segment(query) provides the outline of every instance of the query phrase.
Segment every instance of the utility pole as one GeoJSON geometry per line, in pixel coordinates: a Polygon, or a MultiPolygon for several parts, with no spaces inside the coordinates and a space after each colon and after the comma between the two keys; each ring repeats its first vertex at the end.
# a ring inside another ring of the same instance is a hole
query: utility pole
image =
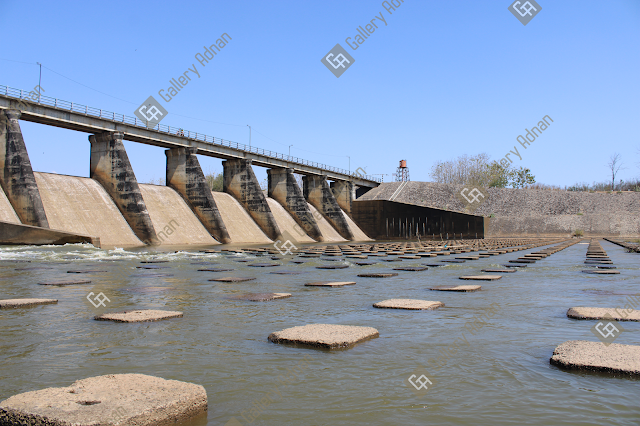
{"type": "Polygon", "coordinates": [[[38,103],[40,103],[41,97],[41,89],[42,91],[41,84],[42,66],[42,64],[38,62],[37,63],[40,68],[39,78],[38,93],[38,103]]]}

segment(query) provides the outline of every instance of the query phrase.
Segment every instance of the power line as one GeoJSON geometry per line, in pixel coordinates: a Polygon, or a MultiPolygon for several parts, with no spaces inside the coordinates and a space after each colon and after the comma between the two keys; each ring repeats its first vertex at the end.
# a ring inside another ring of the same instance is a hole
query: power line
{"type": "MultiPolygon", "coordinates": [[[[116,97],[86,85],[57,72],[50,68],[43,65],[42,67],[68,80],[93,91],[112,98],[129,104],[136,105],[136,103],[116,97]]],[[[219,122],[176,114],[172,113],[174,116],[210,123],[238,127],[244,127],[244,125],[232,124],[219,122]]],[[[301,151],[311,153],[318,155],[336,157],[347,157],[343,155],[324,154],[299,148],[295,148],[301,151]]],[[[285,146],[289,146],[289,144],[284,144],[273,139],[254,129],[253,130],[275,143],[285,146]]],[[[37,65],[33,63],[0,58],[0,60],[31,65],[37,65]]]]}

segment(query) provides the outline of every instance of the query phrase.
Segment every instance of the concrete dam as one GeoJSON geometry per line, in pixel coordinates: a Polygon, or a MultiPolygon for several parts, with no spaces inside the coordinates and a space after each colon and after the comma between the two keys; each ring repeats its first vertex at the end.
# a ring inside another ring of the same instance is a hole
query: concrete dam
{"type": "MultiPolygon", "coordinates": [[[[97,237],[102,247],[143,246],[143,242],[138,238],[105,189],[94,179],[45,173],[34,172],[35,178],[50,228],[72,234],[97,237]]],[[[153,225],[161,245],[212,245],[221,243],[212,237],[181,196],[171,187],[147,184],[139,184],[140,190],[153,225]]],[[[231,243],[245,244],[256,243],[264,244],[272,242],[237,200],[229,194],[221,192],[212,192],[231,243]]],[[[311,243],[315,241],[306,234],[300,235],[294,231],[295,219],[274,199],[267,196],[266,200],[280,229],[303,243],[311,243]]],[[[22,224],[3,190],[0,194],[0,221],[16,224],[22,224]]],[[[329,242],[342,242],[347,241],[322,217],[318,220],[323,240],[329,242]]],[[[351,220],[349,226],[358,241],[370,240],[351,220]]],[[[309,203],[308,208],[314,213],[318,211],[309,203]]]]}
{"type": "Polygon", "coordinates": [[[160,245],[267,244],[288,240],[301,243],[361,241],[418,238],[433,239],[484,238],[487,221],[481,216],[399,200],[372,200],[361,195],[381,185],[381,179],[198,133],[159,124],[149,127],[139,119],[0,85],[0,240],[0,244],[56,244],[88,242],[100,247],[160,245]],[[33,172],[20,124],[20,120],[87,133],[90,144],[90,171],[89,178],[33,172]],[[166,186],[139,184],[124,147],[123,140],[166,148],[166,186]],[[198,155],[223,159],[223,192],[212,192],[199,165],[198,155]],[[267,168],[268,189],[263,191],[252,169],[254,165],[267,168]],[[303,175],[301,188],[293,173],[303,175]]]}
{"type": "Polygon", "coordinates": [[[289,240],[300,243],[362,241],[371,240],[356,224],[350,216],[356,185],[375,186],[377,182],[347,175],[342,171],[313,163],[280,158],[262,150],[249,152],[242,149],[203,143],[186,137],[119,123],[114,113],[113,119],[97,118],[62,111],[58,104],[50,106],[0,95],[0,235],[2,244],[52,244],[88,242],[101,247],[118,247],[152,245],[262,244],[289,240]],[[33,172],[20,126],[20,119],[91,133],[90,178],[33,172]],[[138,183],[124,147],[123,139],[139,141],[144,136],[144,143],[167,147],[166,186],[138,183]],[[207,184],[196,154],[203,154],[223,158],[223,192],[213,192],[207,184]],[[262,190],[252,169],[253,162],[268,166],[268,191],[262,190]],[[294,172],[303,174],[303,189],[296,183],[294,172]]]}

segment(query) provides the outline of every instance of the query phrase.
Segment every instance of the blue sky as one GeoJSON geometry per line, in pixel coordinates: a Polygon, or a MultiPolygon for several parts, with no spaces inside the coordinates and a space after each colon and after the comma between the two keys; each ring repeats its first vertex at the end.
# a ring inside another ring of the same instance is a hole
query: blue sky
{"type": "MultiPolygon", "coordinates": [[[[200,74],[169,102],[160,101],[170,114],[161,123],[248,144],[250,123],[252,127],[252,145],[285,153],[291,148],[291,155],[347,169],[364,168],[368,173],[393,175],[400,159],[407,159],[412,180],[429,181],[429,170],[435,161],[484,152],[498,160],[517,145],[523,158],[512,165],[529,167],[539,182],[559,185],[608,180],[607,161],[615,151],[621,154],[625,168],[619,175],[624,180],[640,176],[640,139],[637,128],[640,116],[640,0],[537,0],[543,10],[524,27],[508,10],[511,0],[461,1],[406,0],[390,15],[379,0],[150,2],[32,2],[0,0],[0,25],[5,35],[0,63],[0,85],[29,90],[38,83],[39,61],[44,65],[42,83],[46,95],[132,116],[134,111],[150,94],[159,100],[157,93],[195,63],[200,74]],[[320,61],[339,42],[357,61],[337,79],[320,61]],[[354,51],[344,42],[382,12],[387,21],[354,51]],[[555,122],[525,150],[517,143],[516,138],[548,114],[555,122]],[[233,40],[204,68],[194,57],[226,32],[233,40]]],[[[20,122],[34,170],[88,177],[89,145],[87,134],[20,122]]],[[[166,164],[163,149],[125,142],[138,180],[143,182],[164,177],[166,164]]],[[[222,171],[221,160],[199,156],[204,171],[222,171]]],[[[256,169],[260,181],[267,176],[264,169],[256,169]]]]}

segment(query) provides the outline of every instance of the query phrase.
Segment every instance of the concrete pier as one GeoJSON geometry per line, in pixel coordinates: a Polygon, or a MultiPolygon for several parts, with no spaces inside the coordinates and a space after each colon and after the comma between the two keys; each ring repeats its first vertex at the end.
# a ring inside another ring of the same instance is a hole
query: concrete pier
{"type": "Polygon", "coordinates": [[[143,242],[147,244],[158,244],[159,242],[135,176],[127,155],[122,141],[123,133],[119,132],[104,132],[89,136],[91,144],[90,177],[98,181],[109,194],[135,234],[143,242]]]}
{"type": "Polygon", "coordinates": [[[354,236],[340,207],[333,194],[325,177],[321,176],[310,175],[303,177],[303,193],[308,202],[314,206],[332,225],[342,237],[348,240],[354,240],[354,236]]]}
{"type": "Polygon", "coordinates": [[[265,196],[251,167],[251,160],[235,159],[231,160],[223,161],[223,187],[224,191],[230,194],[243,206],[253,219],[267,236],[274,241],[279,239],[281,232],[269,207],[265,196]]]}
{"type": "Polygon", "coordinates": [[[274,169],[267,169],[268,177],[268,196],[274,199],[284,207],[302,229],[312,238],[317,241],[325,241],[318,225],[310,210],[301,190],[296,182],[292,169],[274,169]]]}
{"type": "Polygon", "coordinates": [[[48,222],[22,134],[19,123],[21,112],[17,110],[5,110],[0,112],[0,183],[10,203],[23,224],[45,228],[49,228],[48,222]]]}
{"type": "Polygon", "coordinates": [[[197,149],[192,147],[174,148],[164,151],[167,158],[166,179],[166,184],[175,190],[183,197],[210,234],[221,243],[230,243],[231,239],[222,218],[198,161],[196,154],[197,149]]]}
{"type": "Polygon", "coordinates": [[[346,214],[351,215],[351,204],[355,197],[355,186],[352,182],[348,181],[333,181],[330,186],[334,196],[338,204],[346,214]]]}

